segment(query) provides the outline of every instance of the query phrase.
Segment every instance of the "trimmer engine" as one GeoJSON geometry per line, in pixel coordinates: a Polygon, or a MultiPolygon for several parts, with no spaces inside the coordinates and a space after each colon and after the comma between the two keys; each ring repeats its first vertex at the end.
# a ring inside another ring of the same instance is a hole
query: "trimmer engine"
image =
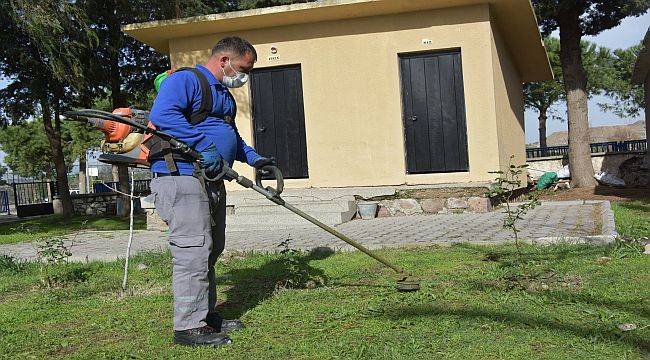
{"type": "MultiPolygon", "coordinates": [[[[114,121],[97,118],[88,118],[88,123],[92,125],[104,133],[105,137],[101,144],[101,149],[102,153],[98,159],[102,162],[117,165],[124,165],[134,167],[150,167],[147,160],[149,153],[149,148],[144,144],[151,136],[132,126],[114,121]]],[[[153,125],[148,121],[149,112],[143,110],[128,108],[117,108],[112,113],[129,119],[141,125],[153,128],[153,125]]]]}

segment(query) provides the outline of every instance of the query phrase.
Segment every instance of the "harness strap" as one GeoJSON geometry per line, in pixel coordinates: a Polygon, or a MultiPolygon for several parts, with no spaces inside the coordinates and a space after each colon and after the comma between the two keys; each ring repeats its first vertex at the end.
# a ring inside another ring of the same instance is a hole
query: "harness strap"
{"type": "Polygon", "coordinates": [[[195,74],[199,82],[201,90],[201,102],[198,111],[194,112],[189,115],[189,122],[191,125],[195,125],[205,120],[212,112],[213,103],[211,87],[206,77],[199,69],[192,67],[184,67],[179,69],[175,71],[189,71],[195,74]]]}
{"type": "MultiPolygon", "coordinates": [[[[190,71],[196,76],[199,82],[201,94],[201,102],[198,110],[189,114],[184,114],[192,126],[196,125],[202,122],[209,116],[222,117],[225,122],[234,126],[234,117],[226,116],[212,112],[213,105],[212,90],[207,78],[199,69],[192,67],[182,67],[175,71],[190,71]]],[[[178,160],[188,162],[193,162],[193,159],[188,159],[186,155],[177,152],[173,150],[168,142],[157,137],[152,137],[148,145],[150,149],[148,160],[150,162],[154,160],[164,159],[168,169],[171,173],[178,173],[178,169],[174,160],[178,160]]],[[[228,93],[235,105],[235,114],[236,112],[236,104],[230,93],[228,93]]],[[[203,178],[199,174],[199,179],[203,178]]]]}
{"type": "Polygon", "coordinates": [[[168,141],[162,140],[160,140],[160,144],[162,149],[163,157],[165,161],[167,167],[171,174],[178,174],[178,169],[174,161],[171,145],[168,141]]]}
{"type": "Polygon", "coordinates": [[[193,176],[199,180],[201,186],[209,201],[209,207],[211,226],[213,227],[217,225],[216,214],[215,206],[217,205],[214,201],[211,190],[210,191],[208,183],[201,174],[201,169],[195,161],[194,166],[195,170],[194,171],[193,176]]]}

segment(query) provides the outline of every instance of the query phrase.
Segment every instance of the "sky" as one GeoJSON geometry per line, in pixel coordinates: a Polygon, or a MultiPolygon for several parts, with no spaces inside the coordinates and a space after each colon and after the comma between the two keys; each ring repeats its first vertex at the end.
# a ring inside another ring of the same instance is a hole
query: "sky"
{"type": "MultiPolygon", "coordinates": [[[[583,38],[589,41],[594,42],[600,46],[608,47],[612,49],[621,48],[627,48],[637,44],[644,38],[646,32],[650,26],[650,12],[640,17],[632,17],[624,19],[618,27],[602,32],[595,37],[589,36],[583,38]]],[[[600,110],[598,103],[608,102],[608,98],[603,96],[594,96],[589,103],[589,116],[590,126],[595,126],[629,124],[644,119],[644,113],[641,113],[638,117],[622,119],[611,113],[607,113],[600,110]]],[[[538,116],[537,112],[530,110],[526,110],[525,115],[526,137],[526,143],[532,143],[539,141],[538,126],[538,116]]],[[[567,121],[552,120],[547,121],[547,135],[557,131],[567,131],[567,121]]],[[[554,108],[557,115],[566,120],[566,105],[559,105],[554,108]]],[[[0,78],[0,88],[6,87],[7,81],[0,78]]],[[[0,150],[0,164],[4,164],[4,153],[0,150]]],[[[558,37],[560,36],[557,32],[552,35],[558,37]]]]}
{"type": "MultiPolygon", "coordinates": [[[[600,45],[611,49],[622,48],[628,48],[641,42],[650,26],[650,12],[642,16],[634,18],[632,17],[624,19],[618,27],[602,32],[595,37],[589,36],[582,38],[600,45]]],[[[604,103],[609,102],[609,98],[604,96],[594,96],[589,102],[589,118],[590,126],[598,126],[611,125],[630,124],[644,119],[644,112],[635,118],[622,119],[611,113],[607,113],[600,110],[597,103],[604,103]]],[[[539,141],[538,124],[538,112],[531,110],[526,110],[525,114],[526,136],[526,143],[532,143],[539,141]]],[[[567,121],[549,120],[547,123],[547,135],[557,131],[567,131],[567,121]]],[[[561,118],[566,119],[566,106],[563,104],[554,107],[556,114],[561,118]]],[[[559,37],[559,33],[555,32],[552,36],[559,37]]]]}

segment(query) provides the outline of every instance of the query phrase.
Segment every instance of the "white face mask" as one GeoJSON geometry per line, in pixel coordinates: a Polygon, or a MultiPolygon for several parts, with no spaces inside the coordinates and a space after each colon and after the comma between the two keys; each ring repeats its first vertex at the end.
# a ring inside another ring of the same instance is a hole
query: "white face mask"
{"type": "Polygon", "coordinates": [[[222,70],[224,75],[221,82],[225,86],[229,88],[238,88],[243,86],[247,82],[249,78],[247,74],[236,71],[231,65],[230,60],[229,61],[228,66],[235,72],[235,76],[228,76],[225,71],[223,67],[222,70]]]}

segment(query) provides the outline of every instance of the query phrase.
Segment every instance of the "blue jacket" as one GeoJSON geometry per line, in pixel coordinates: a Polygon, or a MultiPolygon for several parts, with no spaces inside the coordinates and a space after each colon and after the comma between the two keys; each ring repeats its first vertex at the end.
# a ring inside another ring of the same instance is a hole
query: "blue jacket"
{"type": "MultiPolygon", "coordinates": [[[[150,120],[158,129],[189,145],[200,152],[213,143],[226,162],[231,166],[235,160],[247,163],[251,165],[261,157],[254,149],[246,144],[239,134],[234,121],[237,110],[235,101],[228,89],[219,82],[210,71],[201,65],[195,66],[205,75],[211,87],[213,100],[213,113],[221,116],[209,116],[202,122],[194,126],[189,123],[186,116],[199,109],[201,101],[201,90],[198,78],[190,71],[175,72],[163,81],[161,85],[150,114],[150,120]],[[223,120],[228,116],[233,120],[229,123],[223,120]]],[[[152,161],[151,171],[159,173],[170,173],[163,159],[152,161]]],[[[176,164],[181,175],[191,175],[194,170],[194,164],[177,161],[176,164]]]]}

